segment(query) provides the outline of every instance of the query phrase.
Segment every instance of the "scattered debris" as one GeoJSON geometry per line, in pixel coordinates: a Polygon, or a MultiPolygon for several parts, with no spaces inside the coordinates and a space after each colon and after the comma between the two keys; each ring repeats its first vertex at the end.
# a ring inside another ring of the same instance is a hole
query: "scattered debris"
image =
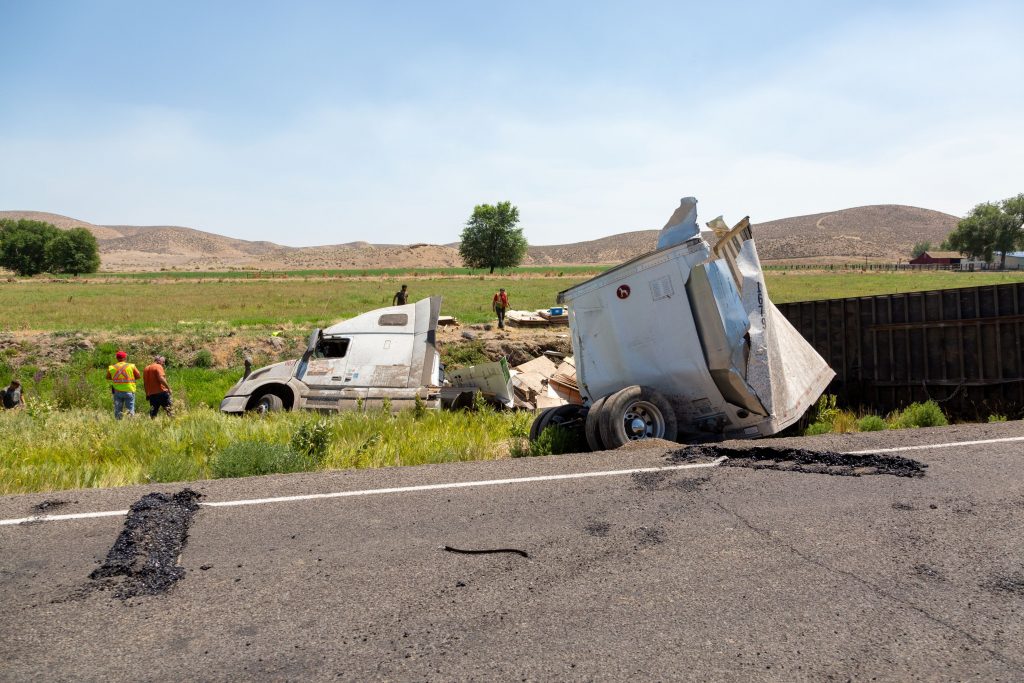
{"type": "Polygon", "coordinates": [[[914,566],[914,570],[917,575],[922,577],[940,581],[944,581],[945,578],[942,572],[938,569],[928,564],[921,563],[914,566]]]}
{"type": "Polygon", "coordinates": [[[505,553],[516,554],[526,558],[530,557],[527,551],[511,548],[483,549],[460,549],[446,545],[442,547],[444,551],[449,552],[463,554],[494,554],[505,553]]]}
{"type": "Polygon", "coordinates": [[[555,308],[551,309],[541,309],[536,311],[510,310],[506,312],[505,320],[511,326],[529,328],[560,326],[568,326],[568,315],[564,308],[555,308]],[[560,311],[556,315],[554,311],[560,311]]]}
{"type": "Polygon", "coordinates": [[[589,535],[602,538],[607,536],[610,530],[610,524],[606,522],[591,521],[584,527],[584,531],[589,535]]]}
{"type": "Polygon", "coordinates": [[[55,508],[69,504],[71,502],[66,500],[53,499],[51,500],[46,500],[33,506],[32,510],[36,512],[45,512],[55,508]]]}
{"type": "Polygon", "coordinates": [[[187,542],[189,526],[199,506],[197,502],[202,494],[187,488],[175,494],[149,493],[132,505],[121,533],[108,553],[104,563],[89,575],[92,580],[105,582],[100,588],[114,587],[117,598],[126,599],[142,595],[162,594],[185,575],[185,568],[177,566],[178,559],[187,542]],[[114,580],[119,577],[124,577],[118,585],[114,580]]]}
{"type": "Polygon", "coordinates": [[[737,448],[714,445],[702,445],[684,448],[667,455],[668,460],[675,462],[695,460],[699,458],[716,458],[725,456],[729,459],[721,463],[721,467],[739,467],[825,474],[836,476],[856,476],[882,474],[903,477],[922,477],[927,465],[907,458],[877,454],[853,455],[827,451],[814,451],[797,448],[758,446],[747,448],[737,448]]]}

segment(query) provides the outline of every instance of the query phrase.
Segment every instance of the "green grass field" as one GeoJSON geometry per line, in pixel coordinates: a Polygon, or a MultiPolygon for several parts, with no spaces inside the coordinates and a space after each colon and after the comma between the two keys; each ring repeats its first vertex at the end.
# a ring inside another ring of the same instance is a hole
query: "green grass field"
{"type": "MultiPolygon", "coordinates": [[[[241,326],[268,326],[284,323],[307,326],[323,325],[389,304],[400,283],[408,283],[413,300],[440,294],[444,299],[442,312],[470,324],[491,320],[490,301],[498,286],[507,286],[513,309],[535,309],[554,305],[556,293],[587,279],[591,275],[567,276],[548,271],[542,274],[518,274],[513,277],[485,276],[468,277],[351,278],[293,278],[276,280],[204,279],[157,280],[148,278],[98,281],[69,279],[56,281],[24,280],[0,283],[0,317],[6,329],[54,331],[122,331],[164,329],[207,323],[241,326]]],[[[771,298],[775,303],[1015,282],[1024,281],[1024,272],[1000,273],[904,272],[899,273],[804,271],[768,271],[766,278],[771,298]]]]}
{"type": "Polygon", "coordinates": [[[418,418],[412,410],[395,416],[384,412],[346,413],[325,418],[309,413],[281,413],[260,417],[227,416],[206,408],[188,410],[173,418],[140,416],[116,422],[109,410],[78,409],[67,413],[36,405],[27,410],[0,412],[0,494],[166,482],[314,469],[364,468],[493,459],[509,455],[509,441],[523,439],[528,431],[532,414],[493,411],[467,412],[428,411],[418,418]],[[277,466],[259,461],[258,446],[269,445],[287,453],[301,429],[320,423],[324,431],[323,452],[318,459],[298,469],[288,462],[277,466]]]}

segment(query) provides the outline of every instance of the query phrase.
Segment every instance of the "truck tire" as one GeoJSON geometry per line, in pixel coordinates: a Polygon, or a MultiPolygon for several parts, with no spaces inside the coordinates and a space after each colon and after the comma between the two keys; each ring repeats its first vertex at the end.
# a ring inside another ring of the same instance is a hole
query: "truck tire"
{"type": "Polygon", "coordinates": [[[606,401],[607,397],[602,397],[592,404],[586,417],[585,428],[585,437],[591,452],[596,452],[606,450],[600,432],[600,424],[603,407],[606,401]]]}
{"type": "Polygon", "coordinates": [[[282,399],[276,395],[268,393],[260,397],[252,407],[252,411],[260,414],[264,414],[270,412],[278,412],[284,409],[284,405],[282,399]]]}
{"type": "Polygon", "coordinates": [[[538,413],[531,425],[529,436],[529,441],[536,441],[546,425],[546,421],[548,417],[554,409],[553,407],[545,409],[538,413]]]}
{"type": "Polygon", "coordinates": [[[672,407],[661,393],[648,387],[634,385],[625,388],[608,397],[601,409],[600,432],[605,448],[610,449],[617,448],[631,441],[654,438],[675,441],[677,434],[677,419],[672,407]]]}

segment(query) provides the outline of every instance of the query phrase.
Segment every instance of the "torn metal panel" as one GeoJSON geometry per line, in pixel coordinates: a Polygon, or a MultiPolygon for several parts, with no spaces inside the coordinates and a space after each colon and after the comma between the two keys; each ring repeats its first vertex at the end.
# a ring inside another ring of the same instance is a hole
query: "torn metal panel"
{"type": "Polygon", "coordinates": [[[700,235],[700,231],[696,221],[697,214],[696,210],[697,200],[693,197],[686,197],[680,200],[680,206],[676,209],[663,228],[660,234],[657,246],[658,250],[681,244],[700,235]]]}
{"type": "Polygon", "coordinates": [[[821,394],[835,375],[830,367],[769,300],[755,244],[752,239],[744,242],[737,258],[737,264],[743,277],[742,300],[750,321],[750,348],[747,367],[747,381],[770,414],[768,424],[762,426],[765,434],[776,433],[796,421],[821,394]]]}
{"type": "Polygon", "coordinates": [[[513,403],[513,393],[510,370],[506,359],[502,358],[500,361],[480,364],[451,371],[447,374],[447,378],[453,387],[460,388],[477,388],[486,396],[507,407],[511,407],[513,403]]]}
{"type": "Polygon", "coordinates": [[[750,323],[732,276],[726,263],[722,259],[695,266],[687,285],[688,292],[708,368],[716,385],[726,400],[760,415],[767,415],[766,410],[745,380],[747,361],[747,345],[746,336],[750,323]]]}

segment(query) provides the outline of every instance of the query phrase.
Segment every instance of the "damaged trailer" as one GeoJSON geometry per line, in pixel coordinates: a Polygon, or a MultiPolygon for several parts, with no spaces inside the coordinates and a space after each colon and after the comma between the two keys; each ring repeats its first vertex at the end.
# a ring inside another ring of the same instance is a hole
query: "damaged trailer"
{"type": "Polygon", "coordinates": [[[583,429],[591,450],[611,449],[639,439],[656,438],[682,442],[698,442],[726,438],[756,438],[777,433],[797,421],[818,398],[835,375],[823,359],[786,320],[769,300],[748,217],[731,229],[719,217],[703,232],[696,223],[696,199],[684,198],[663,229],[656,250],[622,264],[590,280],[558,293],[558,303],[567,306],[576,366],[576,377],[584,405],[564,405],[541,412],[530,433],[537,436],[549,425],[583,429]]]}
{"type": "Polygon", "coordinates": [[[427,408],[458,407],[472,403],[473,394],[480,391],[487,400],[509,407],[513,401],[510,372],[506,360],[461,369],[446,381],[436,345],[436,332],[442,297],[431,297],[412,304],[376,309],[311,333],[304,356],[261,368],[245,376],[229,389],[220,406],[221,412],[236,413],[305,409],[321,411],[366,410],[390,405],[393,411],[414,407],[418,401],[427,408]]]}

